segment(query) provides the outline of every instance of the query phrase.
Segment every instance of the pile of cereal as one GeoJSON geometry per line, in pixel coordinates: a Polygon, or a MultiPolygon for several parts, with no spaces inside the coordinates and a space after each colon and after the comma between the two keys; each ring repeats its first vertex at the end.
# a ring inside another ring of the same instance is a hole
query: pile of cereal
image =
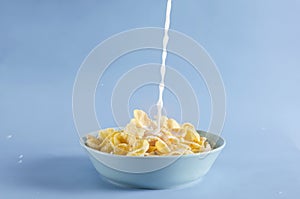
{"type": "Polygon", "coordinates": [[[192,124],[186,123],[180,125],[173,119],[162,116],[161,121],[161,128],[159,133],[155,133],[157,126],[156,122],[150,119],[146,113],[141,110],[134,110],[134,117],[126,127],[121,130],[117,130],[110,128],[99,131],[98,136],[87,135],[86,145],[92,148],[103,152],[120,155],[135,156],[177,155],[198,153],[211,150],[211,147],[206,138],[199,135],[192,124]]]}

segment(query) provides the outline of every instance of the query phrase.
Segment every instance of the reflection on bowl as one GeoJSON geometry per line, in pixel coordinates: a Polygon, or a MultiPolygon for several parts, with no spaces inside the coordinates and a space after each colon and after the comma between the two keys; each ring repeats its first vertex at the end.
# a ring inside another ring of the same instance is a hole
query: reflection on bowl
{"type": "MultiPolygon", "coordinates": [[[[90,148],[85,145],[85,138],[81,139],[80,144],[86,149],[93,164],[97,171],[107,180],[112,183],[130,187],[156,189],[170,188],[188,184],[194,181],[201,179],[209,170],[225,145],[225,140],[219,136],[214,134],[202,131],[196,131],[202,136],[206,137],[211,145],[214,147],[212,151],[195,154],[191,154],[179,156],[148,156],[144,157],[128,156],[117,155],[105,153],[90,148]]],[[[99,132],[93,132],[89,134],[96,136],[99,132]]]]}

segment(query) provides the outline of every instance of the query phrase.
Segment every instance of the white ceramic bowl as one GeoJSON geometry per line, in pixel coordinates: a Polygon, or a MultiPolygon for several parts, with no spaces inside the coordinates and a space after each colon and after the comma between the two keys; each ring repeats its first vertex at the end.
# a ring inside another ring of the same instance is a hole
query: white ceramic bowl
{"type": "MultiPolygon", "coordinates": [[[[85,138],[81,139],[81,145],[86,149],[93,164],[96,169],[104,178],[113,183],[125,186],[140,188],[159,189],[170,188],[185,185],[202,178],[209,170],[225,145],[225,140],[219,136],[206,132],[198,131],[199,134],[206,137],[213,147],[212,151],[202,153],[177,156],[150,156],[144,157],[124,156],[105,153],[90,148],[85,145],[85,138]]],[[[93,132],[89,134],[96,136],[99,132],[93,132]]]]}

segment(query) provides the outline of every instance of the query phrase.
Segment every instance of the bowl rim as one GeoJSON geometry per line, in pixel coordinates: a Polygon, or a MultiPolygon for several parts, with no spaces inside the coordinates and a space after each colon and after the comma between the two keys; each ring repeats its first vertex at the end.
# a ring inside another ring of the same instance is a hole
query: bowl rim
{"type": "MultiPolygon", "coordinates": [[[[205,131],[199,130],[195,130],[199,133],[204,133],[209,134],[217,137],[219,141],[220,138],[223,143],[219,146],[209,151],[191,154],[174,155],[170,155],[160,156],[159,155],[155,156],[131,156],[121,155],[110,153],[102,152],[87,146],[85,143],[84,138],[86,137],[81,137],[79,141],[81,146],[85,148],[86,150],[91,151],[95,153],[100,155],[109,156],[115,158],[123,158],[130,159],[128,158],[139,159],[148,159],[167,158],[184,158],[201,157],[205,157],[210,154],[212,153],[216,153],[217,152],[222,151],[226,144],[226,140],[222,137],[218,135],[205,131]]],[[[92,135],[98,133],[99,130],[95,131],[88,133],[85,135],[92,135]]]]}

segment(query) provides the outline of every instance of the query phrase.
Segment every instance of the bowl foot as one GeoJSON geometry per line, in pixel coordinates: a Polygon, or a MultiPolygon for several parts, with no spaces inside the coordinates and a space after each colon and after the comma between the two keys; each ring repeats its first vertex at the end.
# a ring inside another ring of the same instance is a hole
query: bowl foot
{"type": "Polygon", "coordinates": [[[197,179],[192,181],[180,184],[168,186],[153,187],[151,186],[147,187],[137,186],[120,182],[106,178],[106,177],[101,176],[104,180],[114,185],[122,188],[133,189],[147,189],[151,190],[168,189],[173,189],[177,190],[178,189],[182,189],[193,186],[197,184],[202,181],[203,177],[197,179]]]}

